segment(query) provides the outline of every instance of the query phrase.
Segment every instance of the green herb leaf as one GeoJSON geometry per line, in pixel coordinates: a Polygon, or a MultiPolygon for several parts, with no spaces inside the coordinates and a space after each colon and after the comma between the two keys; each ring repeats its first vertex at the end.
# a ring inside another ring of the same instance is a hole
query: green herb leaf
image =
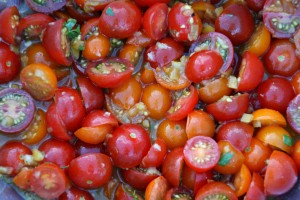
{"type": "Polygon", "coordinates": [[[108,7],[106,10],[106,14],[110,16],[114,16],[114,12],[111,7],[108,7]]]}
{"type": "Polygon", "coordinates": [[[227,165],[230,161],[233,156],[233,153],[229,152],[225,152],[227,153],[222,153],[220,159],[218,163],[218,165],[223,166],[227,165]]]}
{"type": "Polygon", "coordinates": [[[80,35],[80,26],[75,27],[77,28],[67,31],[66,36],[67,34],[68,39],[72,41],[73,40],[79,35],[80,35]]]}
{"type": "Polygon", "coordinates": [[[76,24],[77,21],[75,19],[69,18],[71,19],[68,19],[64,26],[68,29],[66,30],[70,30],[69,31],[73,29],[73,28],[76,24]]]}
{"type": "Polygon", "coordinates": [[[283,140],[284,144],[286,144],[288,146],[293,146],[293,142],[294,143],[292,138],[288,135],[284,134],[286,135],[283,135],[283,140]]]}

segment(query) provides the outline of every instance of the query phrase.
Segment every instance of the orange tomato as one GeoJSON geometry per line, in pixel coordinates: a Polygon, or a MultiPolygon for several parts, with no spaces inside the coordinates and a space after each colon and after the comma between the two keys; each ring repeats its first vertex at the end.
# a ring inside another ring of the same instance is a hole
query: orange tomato
{"type": "Polygon", "coordinates": [[[74,135],[82,141],[87,143],[90,144],[99,144],[103,142],[106,138],[107,134],[110,133],[113,127],[109,124],[104,124],[94,127],[82,127],[75,131],[74,134],[74,135]]]}
{"type": "Polygon", "coordinates": [[[103,58],[104,58],[109,54],[110,50],[110,42],[109,38],[108,38],[102,34],[99,33],[98,35],[93,35],[88,38],[85,43],[85,47],[82,53],[83,57],[84,57],[89,60],[97,60],[103,58]]]}
{"type": "Polygon", "coordinates": [[[299,171],[300,171],[300,140],[298,140],[293,147],[291,155],[296,164],[299,171]]]}
{"type": "Polygon", "coordinates": [[[239,197],[245,194],[248,190],[249,189],[252,178],[251,177],[251,173],[247,166],[244,164],[243,164],[239,171],[234,175],[234,179],[233,183],[235,188],[235,192],[238,197],[239,197]]]}
{"type": "Polygon", "coordinates": [[[12,179],[14,180],[12,180],[15,185],[21,189],[26,190],[30,190],[30,182],[29,180],[33,172],[33,169],[25,167],[23,167],[19,173],[12,179]]]}
{"type": "Polygon", "coordinates": [[[293,87],[296,94],[299,94],[300,92],[300,71],[297,71],[292,77],[291,83],[293,87]]]}
{"type": "Polygon", "coordinates": [[[165,193],[166,195],[168,188],[169,190],[169,185],[167,180],[162,176],[159,176],[150,182],[146,188],[145,193],[145,200],[153,200],[164,199],[165,193]]]}
{"type": "Polygon", "coordinates": [[[144,84],[148,84],[155,83],[156,81],[153,69],[149,66],[148,65],[150,64],[145,64],[140,73],[141,73],[140,78],[140,79],[144,84]]]}
{"type": "Polygon", "coordinates": [[[120,50],[118,56],[118,57],[126,59],[133,63],[135,65],[137,64],[141,55],[143,49],[142,48],[142,47],[130,44],[125,44],[120,50]]]}
{"type": "Polygon", "coordinates": [[[269,125],[277,125],[285,127],[287,123],[287,122],[284,116],[279,112],[275,110],[266,108],[263,108],[256,110],[252,113],[253,119],[252,117],[252,122],[254,126],[255,127],[259,127],[269,125]]]}
{"type": "Polygon", "coordinates": [[[199,110],[195,110],[191,112],[190,112],[187,117],[186,132],[188,138],[189,138],[200,135],[204,136],[213,137],[213,136],[215,132],[215,124],[213,119],[210,114],[207,113],[207,112],[199,110]]]}

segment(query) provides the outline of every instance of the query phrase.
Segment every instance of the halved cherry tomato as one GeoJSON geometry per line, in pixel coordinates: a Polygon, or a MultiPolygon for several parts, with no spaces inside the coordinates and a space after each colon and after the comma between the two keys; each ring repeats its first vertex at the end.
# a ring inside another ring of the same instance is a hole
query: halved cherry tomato
{"type": "Polygon", "coordinates": [[[61,195],[59,196],[58,200],[80,200],[80,198],[86,200],[94,200],[94,197],[87,191],[77,188],[73,186],[71,188],[66,191],[61,195]]]}
{"type": "Polygon", "coordinates": [[[110,43],[109,38],[104,35],[100,33],[97,35],[93,35],[88,38],[85,42],[84,50],[82,52],[83,57],[87,59],[88,60],[94,61],[105,58],[109,54],[110,50],[110,43]]]}
{"type": "Polygon", "coordinates": [[[252,114],[253,118],[252,117],[252,122],[254,127],[259,127],[269,125],[278,125],[284,127],[287,125],[287,122],[284,116],[279,112],[275,110],[266,108],[256,109],[252,114]]]}
{"type": "Polygon", "coordinates": [[[154,71],[149,65],[150,65],[149,63],[145,63],[142,68],[140,72],[141,74],[140,78],[141,82],[143,82],[145,84],[150,84],[156,82],[156,80],[155,76],[154,71]]]}
{"type": "Polygon", "coordinates": [[[103,142],[111,131],[113,127],[111,125],[107,124],[103,124],[95,127],[82,127],[78,129],[74,132],[74,135],[82,141],[83,141],[89,144],[99,144],[103,142]]]}
{"type": "Polygon", "coordinates": [[[131,36],[127,38],[126,43],[127,44],[131,44],[136,46],[147,47],[155,42],[156,41],[146,35],[143,31],[138,31],[136,32],[131,36]]]}
{"type": "Polygon", "coordinates": [[[286,113],[287,118],[288,122],[288,123],[292,128],[292,129],[298,133],[300,133],[300,128],[298,120],[299,120],[299,111],[300,99],[300,95],[298,94],[297,96],[292,99],[289,103],[286,113]]]}
{"type": "Polygon", "coordinates": [[[294,144],[291,155],[297,166],[299,172],[300,170],[300,142],[299,140],[294,144]]]}
{"type": "Polygon", "coordinates": [[[145,193],[145,200],[150,200],[163,199],[169,187],[169,186],[168,182],[164,176],[160,176],[150,182],[146,188],[145,193]]]}
{"type": "Polygon", "coordinates": [[[170,189],[169,189],[166,194],[164,200],[168,200],[181,199],[192,199],[193,195],[192,192],[184,187],[174,187],[170,189]]]}
{"type": "Polygon", "coordinates": [[[188,166],[197,172],[206,172],[210,170],[216,166],[219,160],[220,156],[220,150],[217,144],[212,138],[204,136],[197,136],[190,138],[186,143],[183,152],[185,162],[188,166]]]}
{"type": "Polygon", "coordinates": [[[62,8],[62,7],[66,5],[66,0],[54,1],[50,0],[42,1],[29,0],[25,0],[27,5],[33,10],[37,12],[46,13],[51,13],[62,8]]]}
{"type": "Polygon", "coordinates": [[[266,0],[246,0],[246,3],[249,8],[254,11],[257,12],[261,10],[262,10],[266,0]]]}
{"type": "Polygon", "coordinates": [[[251,182],[251,173],[247,166],[243,164],[239,171],[234,175],[234,181],[233,181],[235,189],[236,196],[240,197],[241,196],[245,194],[248,190],[250,186],[251,182]]]}
{"type": "Polygon", "coordinates": [[[293,76],[292,75],[291,83],[296,94],[300,94],[300,71],[296,71],[298,72],[295,72],[293,76]]]}
{"type": "Polygon", "coordinates": [[[213,136],[215,132],[215,124],[213,119],[207,112],[200,110],[195,110],[191,112],[190,112],[187,117],[186,129],[186,133],[188,138],[191,138],[198,135],[203,136],[213,137],[213,136]]]}
{"type": "Polygon", "coordinates": [[[126,184],[123,183],[119,185],[115,191],[114,198],[114,200],[142,200],[142,197],[137,193],[135,189],[126,184]]]}
{"type": "Polygon", "coordinates": [[[96,1],[90,0],[75,0],[75,3],[86,12],[89,13],[94,12],[101,11],[110,3],[114,1],[115,0],[103,0],[95,2],[96,1]]]}
{"type": "Polygon", "coordinates": [[[252,179],[248,190],[245,196],[245,200],[265,200],[266,198],[266,196],[264,192],[264,182],[263,178],[257,173],[255,171],[252,176],[252,179]]]}
{"type": "Polygon", "coordinates": [[[15,176],[14,176],[13,180],[12,180],[15,185],[19,188],[23,189],[24,190],[30,190],[31,188],[30,182],[30,178],[32,175],[33,169],[25,167],[23,167],[19,173],[15,176]]]}
{"type": "Polygon", "coordinates": [[[17,7],[15,6],[11,6],[4,9],[4,10],[0,12],[0,37],[6,42],[13,45],[16,45],[16,38],[17,28],[19,25],[20,15],[17,7]]]}
{"type": "Polygon", "coordinates": [[[229,186],[224,183],[220,182],[212,182],[208,183],[201,188],[200,188],[195,197],[195,200],[202,200],[207,198],[211,198],[213,199],[218,198],[232,200],[236,200],[238,199],[234,192],[229,186]]]}
{"type": "Polygon", "coordinates": [[[156,3],[165,3],[167,4],[171,1],[169,0],[134,0],[136,4],[137,3],[139,6],[144,7],[149,7],[155,4],[156,3]]]}
{"type": "Polygon", "coordinates": [[[118,57],[125,59],[126,59],[135,65],[137,65],[140,59],[143,49],[142,47],[130,44],[126,43],[128,44],[124,44],[122,48],[121,48],[119,52],[118,57]]]}
{"type": "MultiPolygon", "coordinates": [[[[99,18],[98,17],[99,14],[96,12],[90,13],[86,12],[82,9],[72,0],[73,1],[67,1],[66,6],[65,4],[65,9],[67,12],[68,13],[64,12],[64,13],[69,15],[69,17],[70,17],[77,20],[78,23],[82,24],[86,21],[95,17],[99,18]]],[[[57,13],[57,12],[58,11],[54,12],[57,13]]]]}

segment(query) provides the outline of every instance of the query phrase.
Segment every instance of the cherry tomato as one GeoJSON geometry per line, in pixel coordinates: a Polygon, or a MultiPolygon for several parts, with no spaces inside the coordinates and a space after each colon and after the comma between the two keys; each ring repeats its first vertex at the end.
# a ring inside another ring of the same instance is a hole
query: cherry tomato
{"type": "Polygon", "coordinates": [[[136,46],[145,47],[143,48],[147,47],[155,42],[156,41],[146,35],[143,31],[138,31],[136,32],[126,40],[126,44],[131,44],[136,46]]]}
{"type": "Polygon", "coordinates": [[[82,141],[83,141],[89,144],[99,144],[103,142],[106,138],[108,134],[112,131],[112,126],[108,124],[104,124],[94,127],[82,127],[76,130],[74,133],[75,136],[82,141]]]}
{"type": "Polygon", "coordinates": [[[147,85],[143,90],[142,97],[141,95],[141,100],[146,106],[149,111],[149,116],[155,119],[162,119],[170,108],[171,107],[172,99],[170,91],[166,89],[158,84],[150,84],[152,85],[147,85]]]}
{"type": "Polygon", "coordinates": [[[210,170],[216,166],[219,160],[220,156],[220,152],[219,148],[217,144],[214,140],[209,137],[203,136],[197,136],[190,138],[186,143],[183,151],[185,163],[191,168],[197,172],[206,172],[210,170]]]}
{"type": "Polygon", "coordinates": [[[241,196],[245,194],[248,190],[250,186],[251,182],[251,173],[247,166],[243,164],[239,171],[234,175],[234,181],[233,181],[235,189],[236,196],[240,197],[241,196]]]}
{"type": "Polygon", "coordinates": [[[175,102],[173,106],[169,109],[167,114],[166,117],[167,118],[174,121],[181,120],[185,118],[194,108],[198,102],[198,95],[196,90],[194,86],[188,86],[190,87],[183,90],[184,91],[179,92],[179,95],[176,94],[175,102]]]}
{"type": "Polygon", "coordinates": [[[290,101],[294,98],[295,94],[295,93],[290,82],[287,80],[283,78],[279,77],[271,77],[261,83],[258,87],[257,94],[258,92],[258,99],[262,108],[268,108],[276,110],[282,113],[284,113],[286,110],[290,101]]]}
{"type": "Polygon", "coordinates": [[[168,29],[170,34],[175,40],[185,42],[192,42],[196,40],[200,34],[202,29],[202,22],[198,15],[194,11],[192,7],[192,6],[180,2],[176,2],[169,12],[168,17],[168,29]]]}
{"type": "Polygon", "coordinates": [[[165,196],[165,200],[180,199],[192,199],[193,196],[192,192],[187,189],[183,187],[172,187],[174,188],[169,189],[166,194],[165,196]]]}
{"type": "Polygon", "coordinates": [[[292,129],[298,133],[300,133],[300,127],[298,122],[299,110],[298,108],[300,103],[300,95],[298,94],[297,96],[292,99],[289,103],[286,113],[286,118],[287,116],[288,123],[292,128],[292,129]]]}
{"type": "Polygon", "coordinates": [[[80,140],[76,140],[76,143],[75,141],[74,146],[76,151],[76,155],[79,156],[90,153],[105,153],[105,149],[104,145],[100,144],[102,145],[96,144],[97,145],[93,144],[89,144],[84,142],[80,140]]]}
{"type": "Polygon", "coordinates": [[[104,88],[112,88],[120,86],[127,80],[129,79],[133,72],[134,68],[133,64],[129,61],[124,59],[118,58],[108,58],[97,62],[91,63],[87,66],[87,73],[89,78],[98,86],[104,88]]]}
{"type": "Polygon", "coordinates": [[[272,109],[262,108],[256,110],[252,113],[253,119],[252,117],[252,122],[254,127],[259,127],[269,125],[278,125],[284,127],[287,125],[287,122],[284,116],[279,112],[272,109]]]}
{"type": "Polygon", "coordinates": [[[17,141],[9,141],[5,143],[0,147],[0,166],[4,168],[5,168],[6,173],[4,173],[12,176],[16,175],[25,165],[25,163],[24,159],[21,159],[26,155],[31,155],[31,149],[26,146],[22,143],[17,141]]]}
{"type": "Polygon", "coordinates": [[[264,180],[265,192],[268,195],[280,195],[285,193],[291,189],[295,184],[296,183],[298,178],[298,174],[297,167],[294,161],[290,156],[285,153],[280,151],[274,150],[269,158],[267,167],[264,180]]]}
{"type": "Polygon", "coordinates": [[[297,166],[299,172],[300,168],[300,155],[299,157],[300,153],[300,141],[298,140],[294,145],[292,149],[291,155],[297,166]]]}
{"type": "Polygon", "coordinates": [[[51,163],[43,163],[33,169],[33,171],[29,181],[30,181],[31,189],[39,196],[46,199],[58,198],[66,189],[67,185],[67,178],[64,172],[60,167],[55,164],[51,163]]]}
{"type": "Polygon", "coordinates": [[[203,51],[198,51],[191,55],[188,61],[185,69],[185,73],[188,79],[193,82],[196,83],[200,83],[201,81],[213,78],[219,71],[221,68],[223,64],[223,60],[220,54],[219,55],[216,51],[208,50],[201,50],[203,51]]]}
{"type": "Polygon", "coordinates": [[[221,14],[216,20],[215,23],[215,27],[216,31],[224,34],[228,37],[230,38],[230,39],[234,45],[239,45],[247,41],[251,36],[254,31],[254,19],[251,13],[247,7],[239,4],[234,4],[225,8],[221,14]]]}
{"type": "Polygon", "coordinates": [[[136,4],[137,3],[139,6],[144,7],[149,7],[155,4],[156,3],[165,3],[167,4],[171,1],[169,0],[134,0],[136,4]]]}
{"type": "Polygon", "coordinates": [[[213,137],[215,132],[215,124],[213,119],[207,112],[199,110],[195,110],[191,112],[190,112],[187,117],[186,129],[186,133],[188,138],[191,138],[195,136],[204,136],[213,137]]]}
{"type": "Polygon", "coordinates": [[[86,200],[94,200],[94,198],[89,192],[75,187],[72,187],[66,191],[61,195],[59,196],[58,200],[80,200],[80,198],[86,200]]]}
{"type": "Polygon", "coordinates": [[[229,122],[218,127],[216,138],[217,141],[223,140],[227,140],[234,146],[241,151],[244,151],[250,144],[252,136],[253,136],[254,130],[253,126],[250,125],[242,122],[236,121],[238,122],[229,122]]]}
{"type": "Polygon", "coordinates": [[[265,5],[266,0],[246,0],[246,3],[249,8],[254,11],[257,12],[263,9],[264,3],[265,5]]]}
{"type": "Polygon", "coordinates": [[[57,88],[57,78],[55,73],[51,68],[46,65],[45,65],[41,63],[37,64],[31,64],[22,69],[21,73],[20,74],[20,80],[24,89],[28,91],[35,99],[40,100],[47,100],[51,99],[54,95],[57,88]]]}
{"type": "Polygon", "coordinates": [[[91,189],[98,188],[102,186],[106,183],[108,182],[111,177],[113,169],[113,165],[110,159],[107,155],[100,153],[90,153],[77,157],[71,161],[68,170],[68,174],[72,182],[76,185],[82,188],[87,189],[91,189]]]}
{"type": "Polygon", "coordinates": [[[134,124],[123,124],[113,131],[112,136],[108,138],[107,145],[107,150],[113,161],[115,166],[122,168],[129,168],[134,167],[138,165],[142,162],[143,157],[146,156],[151,146],[150,138],[146,130],[142,127],[138,125],[134,124]]]}
{"type": "Polygon", "coordinates": [[[272,152],[272,149],[266,144],[262,142],[262,141],[252,137],[249,147],[246,148],[243,153],[245,158],[244,164],[253,172],[259,172],[263,170],[267,165],[266,160],[269,159],[270,156],[272,152]]]}
{"type": "Polygon", "coordinates": [[[201,188],[200,189],[197,193],[195,197],[195,200],[200,200],[208,198],[213,198],[211,199],[218,198],[222,198],[230,200],[236,200],[238,199],[233,190],[228,186],[224,183],[220,182],[212,182],[208,183],[201,188]]]}
{"type": "Polygon", "coordinates": [[[0,37],[4,39],[3,40],[9,44],[16,45],[16,38],[17,28],[19,25],[20,15],[18,10],[16,6],[9,6],[11,7],[7,7],[2,11],[0,13],[0,37]]]}
{"type": "MultiPolygon", "coordinates": [[[[93,13],[86,12],[78,6],[77,5],[75,2],[76,1],[67,1],[66,5],[65,6],[65,11],[66,9],[65,15],[66,13],[69,17],[77,20],[77,22],[81,24],[88,20],[93,18],[95,17],[99,18],[98,17],[99,14],[96,12],[91,12],[93,13]]],[[[58,11],[54,12],[57,13],[57,12],[58,11]]]]}
{"type": "Polygon", "coordinates": [[[145,193],[145,200],[163,199],[164,198],[167,191],[169,187],[169,186],[168,182],[164,176],[160,176],[150,182],[146,188],[145,193]]]}
{"type": "Polygon", "coordinates": [[[95,2],[91,0],[75,0],[75,3],[86,12],[89,13],[94,12],[101,11],[110,3],[114,1],[115,0],[104,0],[96,2],[95,2]]]}
{"type": "Polygon", "coordinates": [[[156,80],[155,75],[153,69],[149,66],[149,62],[148,64],[146,63],[142,68],[140,73],[141,73],[140,79],[142,83],[146,84],[150,84],[156,82],[156,80]]]}
{"type": "Polygon", "coordinates": [[[141,25],[142,14],[140,9],[134,3],[127,1],[115,1],[108,4],[104,9],[99,19],[99,30],[105,35],[111,38],[114,38],[123,39],[133,35],[136,31],[138,31],[141,25]]]}
{"type": "Polygon", "coordinates": [[[87,60],[91,60],[93,61],[101,59],[107,57],[108,53],[109,55],[110,47],[110,43],[109,38],[108,38],[102,34],[97,34],[99,35],[93,35],[88,38],[85,42],[85,46],[83,51],[82,52],[83,57],[87,59],[87,60]]]}
{"type": "Polygon", "coordinates": [[[187,140],[188,139],[186,133],[185,129],[186,125],[186,120],[174,121],[168,119],[164,119],[159,125],[157,129],[157,137],[163,139],[168,149],[173,149],[179,147],[183,147],[187,140]]]}
{"type": "Polygon", "coordinates": [[[14,176],[13,180],[12,180],[15,185],[19,188],[23,189],[24,190],[30,190],[31,187],[30,182],[29,180],[32,174],[33,170],[33,169],[25,167],[24,166],[16,176],[14,176]]]}
{"type": "Polygon", "coordinates": [[[268,51],[264,56],[264,62],[266,69],[269,73],[274,75],[289,76],[293,75],[300,67],[300,59],[297,57],[295,52],[296,48],[294,44],[287,39],[279,39],[272,41],[271,45],[268,51]]]}
{"type": "Polygon", "coordinates": [[[245,196],[245,200],[262,200],[266,199],[266,196],[264,192],[264,181],[262,177],[257,173],[254,172],[252,176],[252,179],[248,190],[245,196]]]}
{"type": "Polygon", "coordinates": [[[143,19],[143,27],[146,34],[151,38],[155,40],[159,40],[163,38],[167,33],[167,28],[168,28],[167,24],[168,8],[167,4],[165,3],[156,3],[149,7],[144,14],[143,19]]]}
{"type": "Polygon", "coordinates": [[[130,44],[124,44],[122,48],[120,50],[118,56],[120,58],[126,59],[135,65],[137,65],[140,59],[143,49],[142,47],[130,44]]]}
{"type": "Polygon", "coordinates": [[[300,92],[300,71],[296,71],[298,72],[294,72],[296,73],[292,76],[291,83],[296,94],[299,94],[300,92]]]}
{"type": "Polygon", "coordinates": [[[54,11],[61,9],[66,4],[66,0],[54,1],[40,1],[30,0],[26,0],[26,4],[33,10],[37,12],[46,13],[52,13],[54,11]]]}
{"type": "Polygon", "coordinates": [[[1,56],[0,65],[0,83],[6,83],[16,78],[20,70],[21,65],[21,61],[19,55],[12,51],[8,45],[3,42],[0,42],[0,58],[1,56]]]}
{"type": "Polygon", "coordinates": [[[136,190],[133,189],[133,188],[126,184],[123,183],[119,185],[115,191],[114,198],[114,200],[142,200],[143,198],[138,194],[137,194],[136,190]]]}
{"type": "Polygon", "coordinates": [[[243,114],[247,112],[249,105],[249,98],[247,93],[243,93],[245,94],[236,94],[238,95],[224,97],[218,101],[214,103],[207,105],[206,109],[208,113],[212,114],[215,119],[219,121],[227,121],[236,119],[241,118],[243,114]]]}
{"type": "Polygon", "coordinates": [[[218,143],[219,148],[221,153],[220,158],[217,163],[217,164],[214,168],[214,170],[222,174],[233,174],[237,173],[240,169],[243,163],[245,158],[241,151],[233,146],[229,141],[224,140],[220,140],[218,143]]]}

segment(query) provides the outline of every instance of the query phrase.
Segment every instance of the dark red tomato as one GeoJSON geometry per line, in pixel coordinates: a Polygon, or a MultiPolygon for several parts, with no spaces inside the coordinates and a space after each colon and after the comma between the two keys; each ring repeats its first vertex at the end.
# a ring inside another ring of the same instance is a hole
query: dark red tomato
{"type": "Polygon", "coordinates": [[[175,40],[183,42],[191,42],[196,41],[202,30],[202,22],[198,15],[194,10],[191,5],[185,4],[186,3],[177,2],[170,10],[168,16],[168,29],[170,34],[175,40]]]}
{"type": "Polygon", "coordinates": [[[289,39],[278,39],[273,41],[272,41],[271,45],[268,51],[264,56],[264,62],[266,69],[269,73],[274,75],[289,76],[293,75],[299,68],[300,70],[300,60],[297,56],[295,50],[296,52],[296,47],[294,43],[290,42],[289,39]]]}
{"type": "Polygon", "coordinates": [[[89,36],[89,34],[99,33],[98,27],[99,19],[98,17],[94,18],[93,18],[86,21],[85,22],[81,27],[80,31],[81,33],[81,35],[83,39],[87,39],[89,36]]]}
{"type": "Polygon", "coordinates": [[[182,170],[183,170],[184,162],[183,148],[175,148],[167,154],[164,161],[163,160],[162,169],[162,174],[167,180],[169,184],[175,187],[177,187],[180,185],[182,170]]]}
{"type": "Polygon", "coordinates": [[[41,1],[33,0],[26,0],[27,5],[33,10],[37,12],[46,13],[51,13],[62,8],[66,4],[66,0],[58,0],[60,1],[54,0],[45,0],[41,1]]]}
{"type": "Polygon", "coordinates": [[[142,160],[147,154],[151,146],[150,138],[146,130],[142,127],[138,125],[134,124],[123,124],[113,131],[112,136],[108,138],[107,145],[107,150],[113,161],[115,166],[122,168],[131,168],[136,166],[140,164],[142,160]]]}
{"type": "Polygon", "coordinates": [[[5,134],[9,134],[18,133],[22,131],[27,128],[30,124],[34,117],[35,109],[33,98],[25,91],[20,89],[12,88],[7,88],[0,91],[0,117],[1,121],[0,126],[0,132],[5,134]]]}
{"type": "Polygon", "coordinates": [[[206,172],[210,170],[217,165],[218,162],[220,157],[220,152],[219,148],[217,144],[212,138],[204,136],[196,136],[191,138],[186,142],[186,143],[184,147],[184,151],[183,151],[185,163],[191,168],[197,172],[201,173],[202,172],[206,172]]]}
{"type": "Polygon", "coordinates": [[[300,71],[298,71],[292,76],[291,83],[296,94],[296,95],[299,94],[300,94],[300,71]]]}
{"type": "Polygon", "coordinates": [[[195,83],[200,83],[201,81],[213,78],[219,71],[221,68],[223,64],[223,60],[221,56],[218,52],[211,50],[200,50],[202,51],[198,51],[191,55],[186,65],[185,72],[186,75],[189,80],[195,83]]]}
{"type": "Polygon", "coordinates": [[[68,87],[61,87],[56,90],[54,98],[55,104],[56,109],[62,120],[67,129],[72,132],[76,130],[80,127],[82,121],[85,115],[85,109],[82,102],[82,99],[78,91],[72,88],[68,87]]]}
{"type": "Polygon", "coordinates": [[[286,110],[290,101],[294,98],[295,94],[295,93],[291,84],[289,81],[283,78],[279,77],[271,77],[261,83],[258,87],[257,94],[258,92],[258,99],[262,108],[268,108],[276,110],[282,113],[284,113],[286,110]]]}
{"type": "Polygon", "coordinates": [[[53,139],[51,139],[44,141],[39,147],[39,151],[43,152],[44,157],[43,162],[51,162],[56,164],[63,169],[64,168],[68,166],[72,159],[73,160],[76,156],[75,149],[70,143],[53,139]]]}
{"type": "Polygon", "coordinates": [[[276,150],[274,150],[270,158],[269,158],[267,167],[264,180],[265,192],[268,195],[279,195],[283,194],[287,192],[294,186],[297,181],[298,177],[298,174],[297,167],[293,159],[287,154],[283,152],[276,150]]]}
{"type": "Polygon", "coordinates": [[[52,59],[59,64],[67,66],[70,66],[72,62],[70,55],[70,45],[66,35],[67,33],[67,28],[65,27],[66,19],[60,19],[50,24],[49,23],[45,30],[43,34],[42,43],[45,48],[46,51],[49,55],[51,59],[52,59]]]}
{"type": "Polygon", "coordinates": [[[83,99],[83,103],[86,111],[88,113],[93,110],[102,108],[104,104],[104,94],[102,89],[94,85],[88,78],[84,77],[78,77],[77,80],[78,85],[83,99]]]}
{"type": "Polygon", "coordinates": [[[75,141],[74,146],[76,151],[76,155],[80,156],[85,154],[92,153],[105,153],[105,148],[103,144],[89,144],[84,142],[80,140],[76,140],[76,143],[75,141]]]}
{"type": "Polygon", "coordinates": [[[81,199],[88,200],[94,200],[94,198],[89,192],[72,186],[71,188],[66,191],[61,195],[59,196],[58,200],[83,200],[81,199]]]}
{"type": "Polygon", "coordinates": [[[228,37],[221,33],[215,32],[209,32],[211,33],[202,34],[191,46],[189,50],[190,55],[191,54],[198,51],[205,50],[212,50],[217,52],[222,56],[223,60],[223,64],[220,70],[220,74],[226,72],[229,67],[231,66],[233,59],[234,51],[233,46],[230,39],[228,37]]]}
{"type": "Polygon", "coordinates": [[[78,23],[82,24],[84,22],[94,17],[97,17],[98,15],[98,13],[90,13],[86,12],[79,7],[73,0],[68,0],[65,6],[67,13],[70,17],[71,18],[76,19],[78,23]]]}
{"type": "Polygon", "coordinates": [[[142,200],[143,198],[132,188],[128,185],[123,183],[116,188],[114,196],[114,200],[142,200]]]}
{"type": "Polygon", "coordinates": [[[144,168],[155,167],[159,167],[162,163],[167,153],[167,148],[166,144],[163,139],[157,138],[153,144],[152,145],[147,154],[143,159],[140,165],[140,166],[144,168]]]}
{"type": "Polygon", "coordinates": [[[256,12],[258,12],[262,10],[264,5],[266,1],[267,0],[246,0],[246,3],[248,7],[252,10],[256,12]]]}
{"type": "Polygon", "coordinates": [[[98,86],[102,88],[112,88],[120,86],[127,80],[130,78],[133,72],[134,68],[133,64],[129,61],[125,59],[117,58],[110,58],[99,61],[100,62],[90,63],[87,67],[87,72],[88,76],[91,80],[93,82],[98,86]]]}
{"type": "Polygon", "coordinates": [[[187,117],[187,116],[194,108],[198,102],[198,95],[197,91],[194,86],[191,85],[190,87],[183,90],[184,91],[178,92],[181,93],[177,96],[173,105],[168,111],[166,117],[167,118],[174,121],[178,121],[183,119],[187,117]]]}
{"type": "Polygon", "coordinates": [[[136,4],[137,3],[139,6],[144,7],[149,7],[155,4],[156,3],[165,3],[167,4],[171,1],[169,0],[134,0],[136,4]]]}
{"type": "Polygon", "coordinates": [[[124,181],[135,189],[142,190],[146,189],[146,188],[149,183],[160,175],[160,172],[155,168],[132,168],[128,169],[122,169],[121,174],[124,181]]]}
{"type": "Polygon", "coordinates": [[[299,15],[299,6],[298,2],[292,1],[282,1],[270,0],[266,0],[263,10],[263,20],[266,26],[274,37],[279,38],[290,38],[297,29],[299,25],[300,16],[299,15]]]}
{"type": "Polygon", "coordinates": [[[67,178],[64,172],[60,167],[55,164],[51,163],[44,163],[37,166],[37,167],[33,169],[32,175],[29,180],[30,181],[31,189],[39,196],[46,199],[52,199],[57,198],[66,190],[67,186],[67,178]]]}
{"type": "Polygon", "coordinates": [[[22,18],[21,18],[19,26],[17,28],[17,33],[18,37],[22,37],[26,39],[39,39],[43,30],[48,26],[48,24],[55,21],[54,18],[51,17],[45,14],[39,13],[33,13],[35,14],[28,15],[22,18]]]}
{"type": "Polygon", "coordinates": [[[9,45],[5,44],[4,42],[0,42],[0,58],[1,56],[0,65],[0,84],[8,82],[13,80],[17,76],[19,72],[21,67],[21,63],[20,56],[14,52],[10,49],[9,45]]]}
{"type": "Polygon", "coordinates": [[[265,200],[266,198],[266,196],[264,192],[264,183],[263,179],[258,173],[254,172],[252,176],[252,180],[250,184],[249,188],[244,198],[244,200],[265,200]]]}
{"type": "Polygon", "coordinates": [[[151,67],[155,68],[159,66],[160,67],[162,67],[181,57],[183,55],[184,49],[183,45],[180,43],[175,41],[174,39],[168,37],[162,39],[154,44],[148,47],[146,51],[145,52],[145,60],[150,63],[151,67]]]}
{"type": "Polygon", "coordinates": [[[216,139],[218,141],[222,140],[226,140],[230,141],[230,143],[241,151],[244,151],[250,144],[254,131],[254,127],[248,124],[242,122],[236,121],[238,122],[229,122],[225,124],[220,126],[218,129],[216,139]]]}
{"type": "Polygon", "coordinates": [[[17,28],[19,24],[20,17],[19,12],[16,6],[12,6],[6,8],[0,12],[0,37],[6,42],[13,45],[16,45],[16,38],[17,28]]]}
{"type": "Polygon", "coordinates": [[[75,0],[75,3],[82,9],[86,12],[89,13],[91,13],[103,10],[105,7],[106,6],[110,3],[116,0],[106,0],[96,1],[96,2],[92,0],[75,0]]]}
{"type": "Polygon", "coordinates": [[[192,192],[184,187],[174,187],[170,189],[169,189],[166,194],[164,200],[179,200],[177,199],[184,200],[189,200],[193,198],[193,196],[192,192]]]}
{"type": "Polygon", "coordinates": [[[156,3],[147,9],[143,17],[143,27],[146,34],[146,35],[155,40],[159,40],[163,38],[167,33],[167,27],[168,29],[167,23],[168,9],[168,5],[165,3],[156,3]]]}
{"type": "Polygon", "coordinates": [[[239,45],[247,41],[251,36],[254,31],[255,26],[254,21],[254,19],[251,13],[247,7],[240,4],[234,4],[225,8],[223,11],[216,20],[215,23],[215,30],[228,36],[234,45],[239,45]]]}
{"type": "Polygon", "coordinates": [[[260,59],[256,55],[248,51],[243,54],[243,56],[239,72],[238,81],[238,85],[237,90],[240,91],[249,91],[255,89],[259,84],[262,80],[264,75],[264,66],[260,59]]]}
{"type": "Polygon", "coordinates": [[[123,39],[133,35],[136,31],[138,31],[141,25],[142,14],[140,8],[133,3],[128,1],[115,1],[106,6],[101,15],[99,19],[99,28],[100,32],[101,32],[108,37],[113,38],[123,39]]]}
{"type": "Polygon", "coordinates": [[[68,170],[68,174],[72,182],[76,185],[82,188],[87,189],[93,189],[98,188],[102,186],[110,180],[113,171],[113,167],[112,163],[110,159],[107,155],[100,153],[90,153],[78,157],[72,160],[70,163],[68,170]]]}
{"type": "Polygon", "coordinates": [[[0,166],[6,169],[4,171],[3,169],[3,174],[7,174],[13,176],[14,176],[25,166],[25,162],[22,158],[23,156],[32,154],[31,149],[26,146],[23,143],[15,141],[11,141],[4,143],[0,148],[0,166]]]}
{"type": "Polygon", "coordinates": [[[299,113],[300,114],[299,110],[300,102],[300,94],[299,94],[291,100],[288,105],[286,112],[286,116],[289,124],[293,129],[295,131],[300,134],[299,113]]]}
{"type": "Polygon", "coordinates": [[[212,182],[208,183],[198,190],[198,191],[195,197],[195,200],[214,199],[223,199],[234,200],[238,200],[238,198],[235,194],[235,193],[229,186],[224,183],[220,182],[212,182]]]}
{"type": "Polygon", "coordinates": [[[247,112],[249,105],[249,100],[248,96],[250,96],[246,93],[244,94],[239,94],[232,96],[227,96],[214,103],[207,105],[206,109],[208,113],[212,114],[214,118],[218,121],[227,121],[234,120],[240,118],[243,114],[247,112]]]}

